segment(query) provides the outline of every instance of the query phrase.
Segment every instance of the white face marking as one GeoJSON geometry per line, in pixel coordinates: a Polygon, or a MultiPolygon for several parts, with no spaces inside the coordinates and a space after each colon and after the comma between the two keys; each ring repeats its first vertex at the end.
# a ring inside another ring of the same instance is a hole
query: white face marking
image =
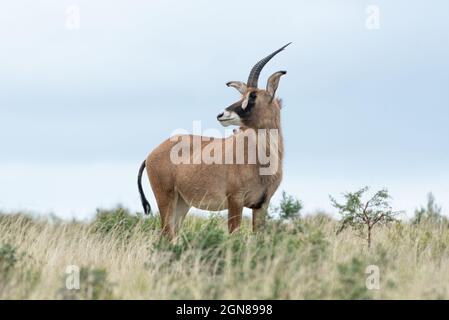
{"type": "Polygon", "coordinates": [[[219,118],[218,119],[223,126],[226,127],[231,125],[235,125],[239,126],[241,125],[240,118],[237,113],[233,112],[234,111],[228,112],[230,111],[224,111],[222,116],[219,118]]]}
{"type": "Polygon", "coordinates": [[[241,108],[244,110],[247,106],[248,104],[248,97],[247,97],[243,100],[241,108]]]}

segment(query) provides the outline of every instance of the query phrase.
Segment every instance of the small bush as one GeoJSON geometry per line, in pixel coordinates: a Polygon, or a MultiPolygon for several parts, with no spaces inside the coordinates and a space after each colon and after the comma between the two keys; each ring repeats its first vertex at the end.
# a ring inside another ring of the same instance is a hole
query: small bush
{"type": "Polygon", "coordinates": [[[66,288],[65,283],[66,279],[65,277],[62,279],[64,284],[62,288],[58,291],[60,298],[67,300],[90,300],[109,299],[113,299],[113,285],[108,279],[107,272],[105,268],[81,267],[79,275],[79,282],[80,286],[79,289],[70,289],[66,288]]]}
{"type": "Polygon", "coordinates": [[[148,217],[144,217],[141,215],[132,215],[128,209],[119,206],[113,209],[97,209],[96,215],[92,224],[94,232],[99,232],[107,234],[112,233],[125,237],[129,237],[137,231],[148,234],[158,228],[158,219],[152,216],[148,217]]]}
{"type": "Polygon", "coordinates": [[[372,197],[365,201],[362,200],[364,194],[368,191],[369,187],[365,187],[355,192],[350,192],[344,193],[345,203],[340,204],[330,195],[330,199],[334,207],[338,209],[342,219],[341,226],[338,232],[340,232],[349,227],[355,230],[359,236],[366,238],[368,249],[371,247],[372,235],[372,231],[375,226],[389,223],[395,221],[395,216],[400,212],[394,212],[389,203],[390,197],[386,189],[381,190],[376,192],[372,197]]]}
{"type": "Polygon", "coordinates": [[[433,194],[429,193],[427,196],[427,203],[425,207],[421,205],[421,208],[415,210],[415,215],[412,221],[413,224],[419,224],[424,222],[431,223],[439,224],[440,223],[447,222],[447,218],[442,215],[442,210],[441,206],[437,205],[433,194]]]}
{"type": "Polygon", "coordinates": [[[18,260],[17,252],[15,248],[10,244],[6,243],[0,245],[0,293],[8,282],[11,276],[11,274],[18,260]]]}
{"type": "Polygon", "coordinates": [[[363,262],[358,258],[353,258],[348,262],[339,264],[337,268],[338,270],[338,275],[337,284],[334,290],[334,294],[337,299],[347,299],[351,300],[360,299],[370,299],[371,295],[367,288],[365,283],[366,279],[365,269],[367,264],[363,262]]]}
{"type": "Polygon", "coordinates": [[[302,210],[303,206],[302,202],[290,195],[288,195],[284,190],[282,193],[282,198],[280,202],[279,207],[277,207],[277,211],[279,214],[279,218],[282,219],[287,220],[298,219],[300,216],[300,211],[302,210]]]}
{"type": "Polygon", "coordinates": [[[202,251],[203,258],[208,258],[222,248],[223,244],[227,238],[227,232],[221,227],[220,217],[210,217],[205,223],[199,224],[194,224],[192,228],[187,228],[181,229],[181,232],[178,238],[175,242],[169,241],[163,237],[159,241],[154,243],[153,250],[167,251],[172,253],[175,259],[179,259],[184,252],[188,250],[195,250],[202,251]]]}
{"type": "Polygon", "coordinates": [[[0,297],[4,291],[8,291],[14,294],[14,298],[21,299],[27,294],[28,290],[32,290],[37,285],[40,278],[40,270],[33,267],[33,261],[32,257],[22,252],[18,252],[16,248],[8,243],[0,245],[0,297]],[[15,288],[16,283],[20,283],[23,284],[23,290],[15,288]]]}

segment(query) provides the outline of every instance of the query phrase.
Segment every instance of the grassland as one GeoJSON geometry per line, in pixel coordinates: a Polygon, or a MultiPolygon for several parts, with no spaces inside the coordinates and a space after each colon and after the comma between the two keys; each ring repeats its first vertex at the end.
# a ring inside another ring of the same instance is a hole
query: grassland
{"type": "Polygon", "coordinates": [[[365,241],[349,229],[337,234],[339,222],[322,214],[308,216],[289,222],[270,220],[264,232],[251,234],[247,220],[239,234],[227,235],[225,218],[215,216],[209,218],[187,217],[182,234],[173,244],[159,239],[159,222],[157,216],[146,218],[134,215],[121,208],[108,211],[99,211],[91,222],[64,221],[33,218],[23,214],[0,214],[0,299],[449,299],[449,227],[447,222],[434,223],[424,222],[417,224],[401,221],[375,229],[373,243],[368,251],[365,241]],[[368,290],[366,268],[372,264],[379,268],[379,289],[368,290]],[[67,267],[72,264],[80,268],[80,289],[70,290],[65,286],[72,275],[67,267]]]}

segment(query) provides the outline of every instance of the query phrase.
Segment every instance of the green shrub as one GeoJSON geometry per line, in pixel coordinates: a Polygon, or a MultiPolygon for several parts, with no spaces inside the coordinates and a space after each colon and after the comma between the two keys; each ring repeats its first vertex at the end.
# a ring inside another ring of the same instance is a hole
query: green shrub
{"type": "Polygon", "coordinates": [[[329,244],[324,234],[321,230],[315,230],[307,234],[305,238],[304,243],[307,248],[308,256],[308,260],[312,263],[316,263],[326,257],[329,244]]]}
{"type": "Polygon", "coordinates": [[[207,259],[214,255],[221,253],[221,249],[223,248],[223,244],[228,237],[227,232],[221,225],[220,218],[215,216],[210,218],[203,222],[194,224],[189,228],[182,228],[179,236],[176,241],[170,241],[163,237],[158,241],[154,243],[153,248],[155,250],[171,252],[175,259],[179,259],[184,252],[188,250],[193,250],[200,251],[204,259],[207,259]]]}
{"type": "Polygon", "coordinates": [[[437,224],[447,222],[447,218],[442,215],[442,210],[441,206],[437,205],[435,199],[434,195],[432,193],[428,193],[427,198],[427,202],[426,206],[421,206],[421,208],[415,210],[415,215],[412,221],[413,224],[419,224],[424,222],[431,223],[435,223],[437,224]]]}
{"type": "Polygon", "coordinates": [[[6,282],[10,276],[11,273],[19,258],[18,257],[16,248],[15,248],[11,245],[7,243],[5,244],[1,244],[0,247],[0,282],[6,282]]]}
{"type": "Polygon", "coordinates": [[[337,299],[348,299],[352,300],[359,299],[368,299],[372,298],[370,291],[366,287],[366,278],[365,269],[367,264],[362,262],[359,258],[353,257],[350,261],[346,263],[342,263],[337,266],[338,273],[337,284],[334,290],[334,294],[337,299]]]}
{"type": "Polygon", "coordinates": [[[99,232],[107,234],[112,233],[125,237],[129,237],[138,231],[146,234],[150,234],[150,232],[155,230],[159,227],[157,217],[152,216],[146,217],[139,215],[132,215],[129,210],[118,205],[116,208],[110,209],[97,209],[95,218],[92,223],[94,232],[99,232]]]}
{"type": "Polygon", "coordinates": [[[302,210],[303,206],[302,202],[290,195],[288,195],[284,190],[282,193],[282,198],[280,202],[279,207],[276,208],[276,210],[279,214],[279,218],[284,220],[293,219],[298,219],[300,216],[300,211],[302,210]]]}
{"type": "Polygon", "coordinates": [[[0,296],[5,290],[13,293],[15,298],[20,299],[27,296],[27,293],[35,287],[40,279],[40,270],[33,265],[33,258],[25,253],[19,251],[13,246],[7,243],[0,245],[0,296]],[[23,284],[23,288],[19,289],[15,289],[15,283],[23,284]]]}
{"type": "Polygon", "coordinates": [[[93,300],[114,299],[113,292],[113,283],[110,282],[108,278],[106,268],[81,267],[79,274],[79,281],[80,287],[78,288],[70,289],[66,288],[66,278],[62,278],[63,286],[58,290],[58,294],[62,299],[69,300],[93,300]]]}
{"type": "Polygon", "coordinates": [[[330,198],[333,206],[338,209],[341,216],[342,216],[341,225],[339,232],[349,227],[357,232],[358,236],[365,237],[369,249],[371,247],[372,237],[372,231],[375,226],[386,224],[396,221],[394,217],[400,212],[396,211],[393,211],[389,203],[390,197],[387,190],[385,189],[378,191],[370,198],[365,201],[362,198],[368,190],[368,187],[364,187],[355,192],[348,192],[343,194],[345,202],[340,204],[331,195],[330,198]]]}

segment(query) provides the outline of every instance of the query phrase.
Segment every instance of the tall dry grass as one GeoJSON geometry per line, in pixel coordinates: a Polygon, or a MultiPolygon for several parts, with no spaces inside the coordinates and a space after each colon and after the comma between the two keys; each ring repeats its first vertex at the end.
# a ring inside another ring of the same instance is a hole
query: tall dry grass
{"type": "Polygon", "coordinates": [[[143,218],[130,215],[123,209],[110,211],[99,212],[95,220],[89,223],[56,221],[33,219],[23,215],[0,215],[0,298],[5,299],[371,299],[449,299],[449,229],[446,224],[422,223],[417,225],[401,222],[375,230],[372,248],[368,251],[364,240],[355,236],[350,230],[337,234],[338,222],[323,215],[311,216],[286,224],[271,220],[263,234],[251,234],[247,220],[240,234],[227,235],[225,219],[218,217],[209,218],[189,217],[184,224],[182,235],[173,244],[159,239],[158,217],[143,218]],[[66,268],[70,265],[80,266],[80,290],[67,290],[66,285],[66,268]],[[368,290],[365,283],[368,276],[365,272],[368,265],[378,265],[380,273],[380,289],[368,290]]]}

